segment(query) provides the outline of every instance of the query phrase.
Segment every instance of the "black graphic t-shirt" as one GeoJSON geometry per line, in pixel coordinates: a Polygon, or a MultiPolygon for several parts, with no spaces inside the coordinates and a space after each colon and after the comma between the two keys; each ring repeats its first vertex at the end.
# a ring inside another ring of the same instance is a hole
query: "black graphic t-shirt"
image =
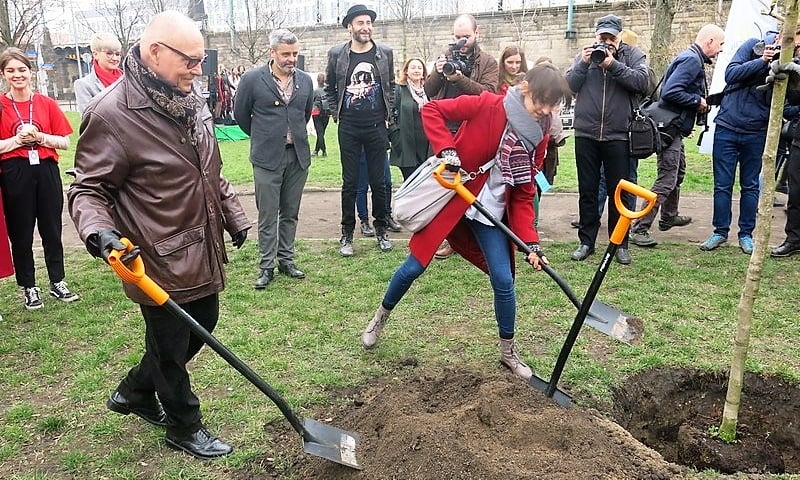
{"type": "Polygon", "coordinates": [[[375,58],[376,49],[374,45],[368,52],[360,53],[350,52],[350,60],[347,75],[348,80],[345,89],[342,107],[340,113],[340,119],[347,122],[351,125],[366,127],[384,121],[385,117],[385,108],[380,79],[375,58]]]}

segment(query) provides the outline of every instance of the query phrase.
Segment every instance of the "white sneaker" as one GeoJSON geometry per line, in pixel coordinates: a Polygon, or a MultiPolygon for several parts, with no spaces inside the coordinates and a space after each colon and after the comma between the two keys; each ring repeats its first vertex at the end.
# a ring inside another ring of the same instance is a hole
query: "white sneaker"
{"type": "Polygon", "coordinates": [[[70,303],[74,301],[79,300],[79,296],[68,289],[67,284],[63,281],[59,281],[61,282],[51,283],[50,290],[50,294],[54,297],[62,301],[70,303]]]}

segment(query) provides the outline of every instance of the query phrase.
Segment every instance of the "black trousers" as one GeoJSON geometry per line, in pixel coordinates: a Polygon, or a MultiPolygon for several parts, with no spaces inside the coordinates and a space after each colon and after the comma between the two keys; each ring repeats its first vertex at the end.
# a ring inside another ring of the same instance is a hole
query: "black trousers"
{"type": "Polygon", "coordinates": [[[350,125],[346,122],[339,122],[338,135],[342,168],[342,229],[343,233],[353,233],[356,224],[355,204],[359,178],[359,158],[363,148],[366,158],[367,170],[372,199],[374,225],[377,232],[384,232],[386,228],[387,207],[386,200],[385,173],[386,152],[389,146],[387,130],[384,121],[368,127],[358,127],[350,125]]]}
{"type": "Polygon", "coordinates": [[[783,168],[786,173],[788,184],[788,195],[786,211],[787,218],[785,226],[786,240],[787,243],[800,243],[800,147],[792,144],[789,157],[787,163],[783,168]]]}
{"type": "MultiPolygon", "coordinates": [[[[614,201],[614,193],[618,183],[622,179],[630,179],[630,166],[628,141],[624,140],[616,141],[597,141],[589,138],[575,137],[575,153],[577,170],[579,194],[579,211],[580,225],[578,229],[578,235],[580,243],[594,247],[601,220],[598,209],[598,192],[600,180],[600,168],[602,164],[605,173],[606,187],[608,194],[608,232],[610,236],[619,219],[619,214],[614,201]]],[[[627,248],[628,238],[626,233],[622,247],[627,248]]],[[[630,198],[624,196],[625,205],[630,205],[630,198]]]]}
{"type": "MultiPolygon", "coordinates": [[[[203,344],[202,340],[193,334],[184,322],[176,318],[163,307],[140,305],[145,322],[145,353],[139,364],[131,369],[118,387],[119,392],[133,403],[146,403],[152,400],[154,393],[156,393],[172,423],[167,427],[167,434],[176,437],[182,437],[193,433],[202,427],[200,407],[200,401],[192,391],[186,365],[198,352],[203,344]]],[[[209,332],[213,332],[219,318],[219,302],[217,293],[198,300],[179,305],[209,332]]]]}
{"type": "Polygon", "coordinates": [[[61,281],[65,278],[61,219],[64,202],[63,190],[58,165],[53,159],[42,159],[39,165],[30,165],[28,158],[19,157],[2,161],[0,178],[7,226],[16,273],[16,281],[19,286],[28,288],[36,285],[33,249],[33,240],[34,226],[38,226],[38,231],[42,241],[45,262],[50,282],[55,283],[61,281]]]}
{"type": "Polygon", "coordinates": [[[316,153],[321,152],[325,154],[327,153],[325,141],[325,133],[329,120],[329,115],[323,114],[312,117],[313,122],[317,136],[316,137],[316,144],[312,152],[316,153]]]}

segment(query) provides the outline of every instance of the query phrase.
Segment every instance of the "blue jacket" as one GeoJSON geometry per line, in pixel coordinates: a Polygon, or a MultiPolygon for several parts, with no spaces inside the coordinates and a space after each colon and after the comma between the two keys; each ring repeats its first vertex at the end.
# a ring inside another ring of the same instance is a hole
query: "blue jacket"
{"type": "Polygon", "coordinates": [[[721,103],[719,112],[715,118],[716,124],[739,133],[757,133],[766,134],[772,92],[771,88],[761,92],[755,88],[764,83],[769,71],[769,64],[753,52],[753,46],[760,40],[753,38],[744,42],[735,53],[725,71],[726,91],[721,103]],[[744,84],[746,88],[739,88],[744,84]]]}
{"type": "Polygon", "coordinates": [[[693,44],[674,59],[668,67],[664,77],[661,93],[660,102],[666,108],[676,112],[681,112],[681,122],[679,126],[682,135],[690,135],[696,120],[697,110],[702,98],[707,97],[707,87],[704,64],[710,64],[711,60],[705,55],[697,44],[693,44]]]}

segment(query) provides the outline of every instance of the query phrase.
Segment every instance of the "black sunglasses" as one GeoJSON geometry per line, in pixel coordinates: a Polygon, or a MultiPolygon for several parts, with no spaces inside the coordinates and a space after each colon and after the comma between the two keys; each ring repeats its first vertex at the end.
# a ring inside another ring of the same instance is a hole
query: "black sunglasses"
{"type": "Polygon", "coordinates": [[[157,41],[156,43],[165,47],[177,54],[185,60],[187,68],[191,70],[200,64],[206,62],[207,55],[205,55],[201,58],[192,57],[173,47],[163,42],[157,41]]]}

